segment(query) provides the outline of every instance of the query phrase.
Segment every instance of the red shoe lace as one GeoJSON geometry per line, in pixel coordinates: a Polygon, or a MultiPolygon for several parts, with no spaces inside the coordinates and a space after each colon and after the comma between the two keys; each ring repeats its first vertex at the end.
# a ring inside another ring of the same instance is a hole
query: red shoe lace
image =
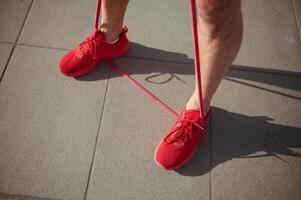
{"type": "Polygon", "coordinates": [[[96,59],[97,48],[103,41],[96,40],[96,32],[88,36],[88,38],[81,43],[79,45],[79,49],[83,56],[91,55],[93,59],[96,59]]]}
{"type": "Polygon", "coordinates": [[[164,137],[163,141],[168,144],[175,142],[182,141],[185,143],[187,143],[192,136],[193,138],[193,131],[192,133],[193,126],[199,128],[205,136],[206,137],[204,141],[199,141],[199,143],[203,143],[207,140],[208,136],[208,135],[205,129],[194,121],[192,120],[184,119],[180,119],[175,123],[182,123],[164,137]],[[169,138],[169,142],[168,140],[169,138]]]}

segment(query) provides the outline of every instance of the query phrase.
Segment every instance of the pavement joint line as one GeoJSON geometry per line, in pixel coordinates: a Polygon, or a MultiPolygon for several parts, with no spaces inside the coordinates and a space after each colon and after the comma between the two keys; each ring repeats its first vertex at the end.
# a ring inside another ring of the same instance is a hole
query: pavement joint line
{"type": "Polygon", "coordinates": [[[6,63],[2,73],[0,77],[0,85],[1,83],[3,78],[9,63],[13,54],[14,50],[16,46],[14,44],[12,48],[9,56],[6,63]]]}
{"type": "Polygon", "coordinates": [[[9,200],[63,200],[61,199],[57,199],[45,198],[30,196],[18,195],[12,194],[0,193],[0,198],[5,198],[9,200]]]}
{"type": "Polygon", "coordinates": [[[296,10],[295,0],[291,0],[292,4],[294,17],[296,26],[297,33],[299,41],[300,48],[301,46],[301,35],[300,35],[301,33],[299,31],[299,27],[301,30],[301,27],[298,26],[301,26],[301,24],[299,25],[296,14],[297,8],[296,10]]]}
{"type": "Polygon", "coordinates": [[[107,79],[105,91],[103,99],[103,103],[102,104],[100,117],[97,130],[94,147],[91,161],[88,178],[86,185],[84,196],[84,200],[88,199],[87,198],[90,182],[94,165],[94,163],[96,152],[98,146],[100,135],[101,127],[103,116],[106,100],[109,84],[110,79],[112,71],[111,67],[110,67],[107,65],[106,65],[109,69],[108,77],[107,79]]]}
{"type": "Polygon", "coordinates": [[[22,24],[19,32],[15,41],[15,46],[20,36],[24,26],[27,20],[28,16],[33,4],[34,0],[32,0],[26,13],[24,20],[22,24]]]}
{"type": "MultiPolygon", "coordinates": [[[[232,64],[228,71],[242,71],[251,73],[255,73],[272,75],[276,75],[290,77],[301,77],[301,73],[298,72],[284,71],[273,69],[268,69],[264,68],[260,69],[261,68],[256,69],[252,69],[248,68],[249,69],[244,69],[235,64],[232,64]]],[[[146,58],[142,57],[130,56],[127,55],[122,58],[134,59],[137,60],[153,61],[161,63],[179,64],[188,65],[193,65],[193,63],[177,61],[166,60],[160,59],[146,58]]],[[[40,45],[36,45],[21,43],[17,43],[14,45],[19,46],[23,46],[39,48],[52,49],[56,50],[67,51],[68,51],[72,49],[65,48],[49,47],[40,45]]],[[[1,78],[0,80],[1,82],[1,78]]]]}
{"type": "Polygon", "coordinates": [[[34,0],[32,0],[30,3],[29,7],[26,13],[22,24],[18,34],[16,38],[14,44],[13,42],[13,47],[11,51],[9,56],[2,73],[0,77],[0,85],[1,83],[1,82],[4,76],[7,69],[8,65],[10,61],[14,51],[17,44],[17,42],[20,36],[27,19],[30,11],[32,7],[33,3],[34,0]]]}
{"type": "Polygon", "coordinates": [[[39,48],[51,49],[58,50],[69,51],[72,49],[65,48],[51,47],[41,45],[37,45],[22,43],[18,43],[15,45],[20,46],[32,47],[39,48]]]}
{"type": "MultiPolygon", "coordinates": [[[[233,64],[229,69],[229,70],[242,71],[254,73],[266,74],[284,76],[297,77],[301,77],[301,73],[297,72],[283,71],[279,70],[262,68],[263,69],[244,69],[240,67],[237,65],[233,64]]],[[[177,64],[190,65],[190,64],[193,65],[193,63],[187,62],[175,61],[159,59],[149,58],[139,57],[126,55],[122,58],[134,59],[138,60],[153,61],[163,63],[177,64]]],[[[40,45],[36,45],[21,43],[16,43],[16,46],[25,46],[39,48],[52,49],[57,50],[68,51],[72,49],[65,48],[49,47],[40,45]]]]}

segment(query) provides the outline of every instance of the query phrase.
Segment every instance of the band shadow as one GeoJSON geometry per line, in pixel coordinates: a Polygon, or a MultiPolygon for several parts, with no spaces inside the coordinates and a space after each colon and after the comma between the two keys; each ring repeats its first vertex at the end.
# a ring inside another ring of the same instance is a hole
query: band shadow
{"type": "MultiPolygon", "coordinates": [[[[252,158],[270,156],[275,156],[284,162],[278,155],[283,155],[297,157],[301,157],[301,155],[291,150],[291,148],[301,148],[301,128],[293,127],[272,123],[273,119],[266,116],[261,116],[251,117],[237,113],[233,113],[219,108],[213,108],[211,120],[212,125],[208,127],[211,134],[209,142],[198,147],[193,158],[187,165],[176,171],[180,174],[187,176],[199,176],[207,173],[218,165],[234,158],[252,158]],[[264,152],[267,154],[257,156],[257,152],[264,152]],[[248,156],[252,154],[256,156],[248,156]]],[[[239,84],[243,84],[273,93],[295,99],[301,101],[300,97],[285,93],[278,90],[273,90],[262,87],[256,84],[247,83],[243,81],[250,81],[292,90],[297,91],[301,91],[301,80],[300,82],[301,73],[289,71],[237,65],[232,65],[225,77],[225,79],[239,84]]],[[[158,76],[166,74],[170,74],[170,78],[165,81],[157,82],[153,82],[154,75],[150,75],[144,80],[156,84],[163,84],[169,81],[178,75],[194,75],[193,60],[184,54],[173,52],[169,52],[158,49],[148,47],[133,42],[130,54],[125,58],[132,59],[137,59],[137,56],[133,57],[131,55],[138,55],[138,59],[147,60],[147,62],[156,62],[155,56],[161,59],[165,62],[170,62],[173,60],[179,60],[186,65],[185,69],[182,67],[158,67],[156,66],[151,68],[147,66],[132,67],[126,63],[122,66],[129,75],[158,73],[158,76]],[[144,55],[148,55],[148,58],[144,57],[144,55]],[[152,57],[152,60],[147,59],[152,57]]],[[[104,76],[99,76],[100,73],[91,73],[78,79],[80,81],[94,81],[104,79],[104,76]]],[[[111,73],[110,78],[118,77],[118,73],[111,73]]]]}

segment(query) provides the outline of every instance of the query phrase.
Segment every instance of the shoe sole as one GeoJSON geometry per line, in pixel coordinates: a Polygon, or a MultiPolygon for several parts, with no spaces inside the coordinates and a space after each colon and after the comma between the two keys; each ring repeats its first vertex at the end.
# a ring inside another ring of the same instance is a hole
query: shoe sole
{"type": "Polygon", "coordinates": [[[66,73],[61,71],[60,67],[61,66],[58,66],[59,72],[60,70],[64,75],[68,76],[73,77],[80,77],[85,75],[92,71],[96,66],[98,62],[102,61],[100,60],[105,60],[109,59],[118,58],[123,56],[127,54],[130,48],[128,48],[125,53],[124,53],[114,56],[106,58],[103,58],[96,61],[94,63],[87,67],[82,70],[71,73],[66,73]]]}

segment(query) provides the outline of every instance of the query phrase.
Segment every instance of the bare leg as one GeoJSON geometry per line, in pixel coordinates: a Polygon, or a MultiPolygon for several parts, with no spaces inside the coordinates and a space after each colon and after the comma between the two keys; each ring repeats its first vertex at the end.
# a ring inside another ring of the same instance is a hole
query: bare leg
{"type": "MultiPolygon", "coordinates": [[[[215,92],[229,67],[235,58],[241,45],[243,24],[242,26],[241,1],[239,0],[197,0],[198,16],[199,49],[200,55],[201,73],[203,97],[203,110],[205,114],[209,109],[211,100],[215,92]]],[[[198,92],[196,88],[193,94],[187,104],[185,109],[192,109],[197,110],[199,109],[198,100],[198,92]]]]}
{"type": "Polygon", "coordinates": [[[128,0],[103,0],[102,3],[102,24],[100,28],[100,31],[104,33],[106,42],[111,42],[115,40],[119,35],[122,29],[124,16],[128,2],[128,0]]]}

